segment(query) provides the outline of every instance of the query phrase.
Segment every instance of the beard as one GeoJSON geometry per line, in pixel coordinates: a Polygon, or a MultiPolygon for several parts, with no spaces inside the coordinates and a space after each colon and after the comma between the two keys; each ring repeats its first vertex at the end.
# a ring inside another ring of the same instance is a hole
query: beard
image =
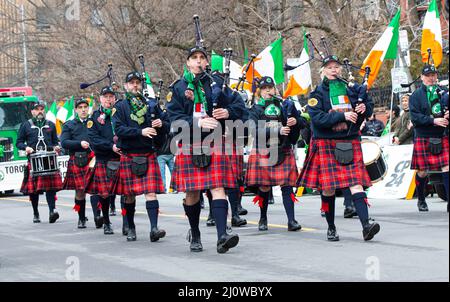
{"type": "Polygon", "coordinates": [[[45,115],[43,114],[38,114],[36,117],[37,120],[41,121],[45,119],[45,115]]]}

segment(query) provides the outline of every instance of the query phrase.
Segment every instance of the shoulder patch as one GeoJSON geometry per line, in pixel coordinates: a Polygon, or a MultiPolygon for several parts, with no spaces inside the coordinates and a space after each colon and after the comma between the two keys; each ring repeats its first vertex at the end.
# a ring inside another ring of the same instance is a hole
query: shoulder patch
{"type": "Polygon", "coordinates": [[[166,101],[170,103],[172,101],[173,93],[171,90],[167,95],[166,97],[166,101]]]}
{"type": "Polygon", "coordinates": [[[318,100],[316,98],[312,98],[308,100],[308,104],[310,107],[314,107],[318,105],[318,100]]]}
{"type": "Polygon", "coordinates": [[[93,127],[93,122],[94,121],[90,120],[87,122],[87,128],[89,129],[93,127]]]}

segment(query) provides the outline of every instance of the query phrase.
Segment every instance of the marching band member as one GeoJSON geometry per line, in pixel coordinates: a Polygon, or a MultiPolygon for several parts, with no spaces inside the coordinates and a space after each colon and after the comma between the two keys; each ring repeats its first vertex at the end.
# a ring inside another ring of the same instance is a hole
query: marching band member
{"type": "Polygon", "coordinates": [[[300,134],[300,129],[306,127],[306,120],[299,115],[293,102],[288,100],[284,101],[278,97],[275,97],[276,93],[275,81],[269,77],[263,77],[259,83],[259,88],[257,92],[257,101],[250,111],[250,118],[255,122],[257,130],[252,152],[249,159],[246,180],[247,187],[258,187],[258,192],[254,202],[259,204],[261,210],[260,214],[259,231],[267,231],[268,227],[267,212],[269,204],[270,192],[273,186],[281,186],[282,190],[283,202],[288,219],[288,231],[298,231],[302,228],[295,219],[294,202],[296,201],[292,187],[296,186],[296,182],[298,178],[298,171],[292,145],[296,145],[298,139],[300,134]],[[270,157],[276,156],[276,162],[270,162],[270,157]],[[264,138],[268,138],[265,146],[261,141],[264,138]],[[264,127],[260,127],[260,121],[265,121],[264,127]]]}
{"type": "Polygon", "coordinates": [[[299,187],[315,188],[322,192],[322,209],[325,213],[328,224],[327,236],[329,241],[338,241],[339,239],[334,221],[335,215],[335,193],[336,189],[350,188],[355,207],[363,228],[363,236],[366,241],[370,240],[381,230],[378,223],[370,223],[369,218],[367,196],[363,189],[372,186],[371,181],[363,161],[359,130],[362,122],[362,117],[367,117],[372,115],[374,104],[368,96],[365,85],[357,85],[352,89],[348,88],[339,78],[342,71],[342,67],[337,57],[331,55],[324,58],[321,73],[323,80],[316,90],[311,93],[308,103],[308,108],[311,118],[313,135],[308,156],[306,160],[298,182],[299,187]],[[360,90],[364,88],[362,102],[357,103],[360,90]]]}
{"type": "MultiPolygon", "coordinates": [[[[94,153],[91,148],[87,126],[89,111],[89,104],[86,99],[82,98],[75,101],[75,118],[65,123],[60,137],[62,146],[70,156],[66,176],[64,183],[63,190],[75,190],[75,205],[74,210],[79,214],[78,229],[85,229],[87,219],[85,211],[86,209],[86,186],[91,176],[90,162],[94,157],[94,153]]],[[[99,217],[94,217],[96,225],[103,224],[103,220],[99,217]]]]}
{"type": "Polygon", "coordinates": [[[166,231],[158,228],[159,204],[156,194],[164,194],[164,188],[156,155],[155,144],[161,144],[160,140],[169,130],[169,125],[165,115],[157,104],[149,105],[147,100],[142,94],[142,78],[139,72],[131,72],[126,76],[125,85],[126,93],[125,98],[117,102],[113,111],[113,119],[114,131],[118,138],[116,146],[122,152],[118,177],[115,188],[115,194],[125,196],[124,213],[128,221],[127,241],[137,241],[136,228],[134,220],[136,205],[136,196],[145,195],[147,212],[150,222],[150,242],[158,241],[166,236],[166,231]]]}
{"type": "MultiPolygon", "coordinates": [[[[56,127],[54,123],[45,119],[45,102],[38,102],[33,104],[31,112],[33,117],[28,121],[22,124],[19,130],[16,145],[18,149],[26,151],[28,157],[32,154],[38,151],[38,148],[47,146],[45,151],[53,151],[60,152],[59,141],[57,136],[56,127]],[[42,138],[45,146],[40,145],[40,131],[43,136],[42,138]]],[[[59,214],[55,209],[56,192],[60,191],[63,187],[61,175],[59,171],[53,175],[37,176],[31,175],[31,164],[29,159],[21,189],[22,194],[28,195],[32,204],[34,216],[33,223],[41,223],[38,209],[39,195],[45,192],[50,214],[49,215],[49,222],[53,225],[59,218],[59,214]]]]}
{"type": "Polygon", "coordinates": [[[109,215],[110,204],[113,197],[113,184],[115,183],[117,171],[120,163],[120,150],[116,144],[117,138],[114,134],[111,119],[113,108],[116,100],[114,91],[110,86],[102,88],[100,95],[100,108],[93,113],[87,124],[89,138],[91,145],[96,157],[96,164],[94,168],[94,172],[92,177],[86,188],[87,193],[98,196],[99,201],[99,205],[103,214],[104,224],[104,234],[109,235],[114,234],[110,220],[109,215]]]}
{"type": "Polygon", "coordinates": [[[184,208],[191,227],[191,243],[190,248],[192,252],[199,252],[203,251],[199,226],[201,208],[200,201],[200,193],[204,190],[210,190],[213,198],[212,205],[212,210],[216,225],[218,238],[217,247],[218,253],[225,253],[239,244],[239,235],[226,233],[227,224],[228,204],[225,191],[226,188],[237,188],[236,178],[231,167],[230,157],[224,153],[224,149],[219,146],[211,145],[212,153],[193,153],[193,146],[201,146],[207,132],[220,127],[222,131],[220,137],[224,134],[226,120],[237,120],[242,116],[245,109],[245,105],[241,97],[235,94],[227,87],[224,92],[218,87],[222,87],[223,80],[217,76],[209,76],[205,73],[208,63],[208,58],[205,48],[197,46],[189,50],[186,63],[187,67],[182,78],[173,85],[173,96],[167,107],[171,122],[180,121],[185,121],[190,129],[191,135],[196,132],[201,133],[201,138],[196,141],[184,139],[182,149],[177,155],[172,181],[174,190],[186,193],[184,208]],[[212,79],[217,83],[217,87],[211,87],[212,79]]]}
{"type": "Polygon", "coordinates": [[[449,194],[449,149],[448,128],[449,123],[448,98],[448,91],[443,91],[437,84],[438,74],[434,65],[427,64],[423,69],[421,78],[424,83],[410,97],[409,104],[411,120],[414,126],[415,135],[414,146],[411,169],[418,170],[416,177],[418,200],[418,211],[425,212],[429,210],[425,199],[425,189],[427,182],[428,171],[442,171],[443,180],[447,195],[447,201],[449,194]]]}

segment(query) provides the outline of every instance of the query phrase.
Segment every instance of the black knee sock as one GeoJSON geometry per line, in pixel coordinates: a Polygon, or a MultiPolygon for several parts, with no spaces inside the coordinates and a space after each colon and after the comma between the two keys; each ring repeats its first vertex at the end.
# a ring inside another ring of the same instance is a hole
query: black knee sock
{"type": "Polygon", "coordinates": [[[39,215],[38,207],[39,201],[39,195],[37,194],[30,194],[29,197],[30,200],[32,205],[33,210],[33,214],[35,215],[39,215]]]}
{"type": "Polygon", "coordinates": [[[229,190],[228,191],[228,197],[231,209],[232,215],[232,217],[238,216],[238,212],[239,196],[240,194],[239,189],[231,189],[229,190]]]}
{"type": "Polygon", "coordinates": [[[100,196],[94,195],[90,197],[90,199],[91,205],[94,217],[96,217],[100,216],[99,204],[101,200],[100,196]]]}
{"type": "Polygon", "coordinates": [[[417,173],[416,175],[416,181],[418,200],[421,201],[425,201],[425,190],[427,183],[428,177],[421,178],[417,173]]]}
{"type": "Polygon", "coordinates": [[[218,238],[220,239],[222,235],[226,234],[227,221],[228,209],[228,202],[225,198],[225,200],[214,200],[212,203],[213,208],[212,208],[214,219],[215,217],[218,238]]]}
{"type": "Polygon", "coordinates": [[[325,212],[326,218],[329,228],[336,228],[335,223],[335,201],[336,197],[335,195],[331,196],[327,196],[321,195],[322,203],[322,211],[325,212]]]}
{"type": "Polygon", "coordinates": [[[128,222],[126,214],[125,203],[125,197],[121,196],[121,201],[120,201],[122,213],[123,227],[128,228],[129,226],[128,227],[128,222]]]}
{"type": "Polygon", "coordinates": [[[258,197],[262,199],[262,205],[260,205],[260,219],[266,219],[267,221],[267,214],[268,210],[269,202],[270,191],[266,192],[264,192],[260,190],[258,190],[258,197]]]}
{"type": "Polygon", "coordinates": [[[132,204],[125,203],[124,207],[126,211],[126,216],[129,228],[131,229],[135,229],[136,227],[134,222],[134,218],[135,214],[136,203],[132,203],[132,204]]]}
{"type": "Polygon", "coordinates": [[[114,210],[116,209],[115,200],[116,202],[116,195],[113,195],[109,197],[109,203],[110,201],[109,207],[114,210]]]}
{"type": "Polygon", "coordinates": [[[212,199],[208,198],[209,208],[209,217],[212,217],[214,220],[214,217],[212,211],[212,199]]]}
{"type": "Polygon", "coordinates": [[[369,217],[367,200],[367,196],[365,192],[361,192],[359,193],[353,194],[352,198],[355,205],[356,211],[363,227],[369,222],[369,217]]]}
{"type": "Polygon", "coordinates": [[[56,207],[56,192],[52,191],[48,191],[50,192],[46,192],[46,198],[50,213],[53,213],[56,207]]]}
{"type": "Polygon", "coordinates": [[[344,197],[344,206],[348,208],[349,207],[353,207],[353,203],[351,190],[348,188],[342,190],[344,197]]]}
{"type": "Polygon", "coordinates": [[[293,191],[292,187],[288,186],[284,186],[286,187],[282,187],[282,194],[283,202],[287,217],[289,222],[295,221],[295,212],[293,196],[293,191]]]}
{"type": "Polygon", "coordinates": [[[200,232],[199,225],[201,210],[201,206],[200,202],[199,202],[194,205],[190,206],[183,204],[186,215],[188,218],[192,233],[192,236],[196,238],[200,237],[200,232]]]}
{"type": "Polygon", "coordinates": [[[447,201],[449,201],[450,200],[449,197],[449,172],[444,172],[442,175],[442,177],[444,185],[446,191],[447,201]]]}
{"type": "Polygon", "coordinates": [[[80,220],[84,220],[86,217],[85,213],[86,205],[86,199],[80,200],[75,199],[75,209],[78,213],[79,217],[80,220]]]}
{"type": "Polygon", "coordinates": [[[148,215],[151,225],[151,230],[158,227],[159,206],[159,204],[158,200],[154,200],[152,201],[147,201],[146,203],[146,207],[148,215]]]}
{"type": "Polygon", "coordinates": [[[110,198],[111,197],[105,198],[107,199],[100,197],[101,209],[101,210],[103,214],[104,223],[106,224],[110,224],[109,212],[110,198]]]}

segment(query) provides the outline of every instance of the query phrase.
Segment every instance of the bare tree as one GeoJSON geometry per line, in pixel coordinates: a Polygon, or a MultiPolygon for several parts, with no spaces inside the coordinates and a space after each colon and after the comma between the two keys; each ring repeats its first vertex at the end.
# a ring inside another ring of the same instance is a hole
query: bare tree
{"type": "MultiPolygon", "coordinates": [[[[30,62],[33,86],[44,99],[56,99],[67,96],[95,93],[99,86],[83,92],[79,90],[79,83],[100,78],[105,73],[109,62],[113,63],[120,83],[126,73],[140,68],[137,59],[139,54],[144,54],[151,78],[155,81],[161,78],[167,83],[177,80],[181,74],[186,60],[186,52],[195,42],[192,18],[194,14],[200,15],[207,48],[220,53],[223,48],[233,47],[236,61],[243,63],[245,48],[251,53],[258,53],[282,34],[284,38],[284,57],[298,57],[303,44],[303,29],[310,31],[317,42],[322,35],[327,37],[333,53],[343,58],[348,57],[356,64],[360,64],[387,26],[397,9],[400,1],[330,0],[211,0],[207,2],[198,0],[94,0],[81,2],[79,20],[66,20],[66,1],[56,0],[28,1],[30,10],[27,20],[29,29],[28,44],[32,53],[30,62]]],[[[408,0],[411,8],[401,26],[410,33],[413,52],[413,74],[420,68],[420,56],[413,51],[420,48],[421,20],[415,16],[415,1],[408,0]]],[[[386,62],[375,85],[380,86],[389,85],[392,62],[386,62]]],[[[318,63],[314,63],[313,69],[319,69],[318,63]]],[[[313,81],[318,82],[318,74],[313,81]]]]}

